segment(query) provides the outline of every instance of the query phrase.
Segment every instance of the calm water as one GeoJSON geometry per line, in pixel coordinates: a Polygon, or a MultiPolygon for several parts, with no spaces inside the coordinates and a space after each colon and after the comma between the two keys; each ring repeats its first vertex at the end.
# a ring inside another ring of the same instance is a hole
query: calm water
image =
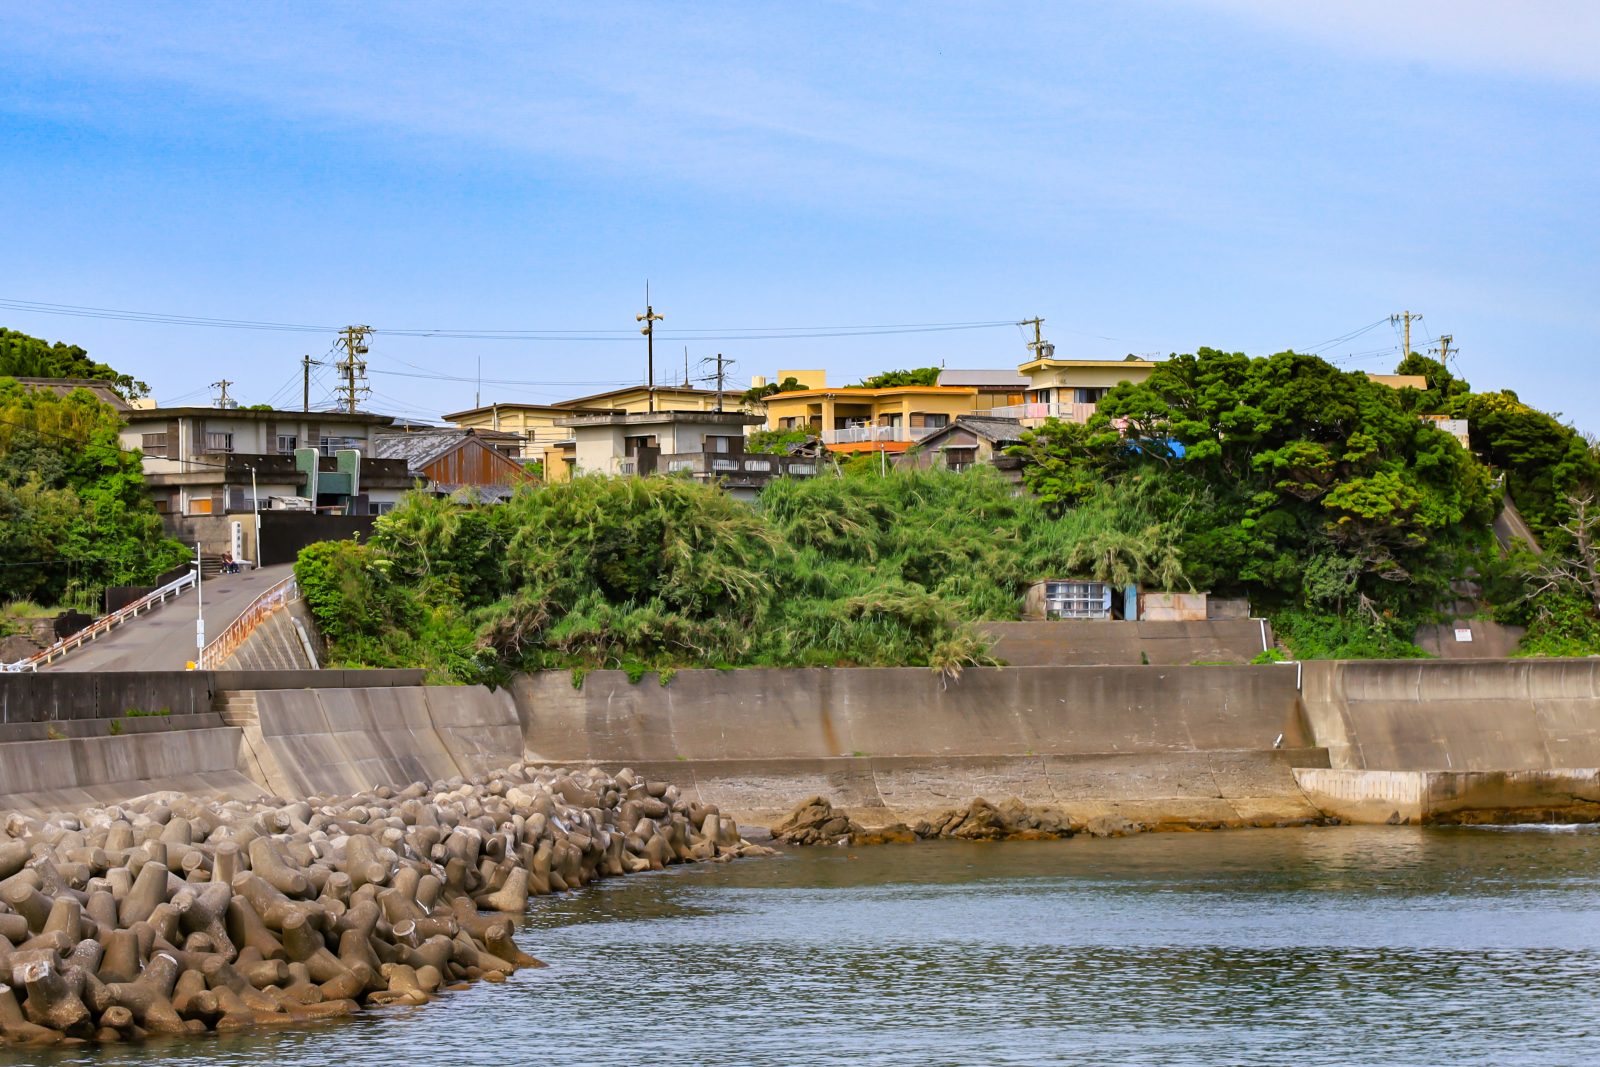
{"type": "Polygon", "coordinates": [[[665,1064],[1205,1064],[1592,1063],[1600,1054],[1600,832],[1340,828],[1203,834],[1000,845],[929,844],[848,851],[826,850],[627,879],[535,905],[519,940],[552,966],[405,1011],[375,1012],[356,1021],[255,1036],[28,1056],[26,1062],[57,1064],[665,1064]]]}

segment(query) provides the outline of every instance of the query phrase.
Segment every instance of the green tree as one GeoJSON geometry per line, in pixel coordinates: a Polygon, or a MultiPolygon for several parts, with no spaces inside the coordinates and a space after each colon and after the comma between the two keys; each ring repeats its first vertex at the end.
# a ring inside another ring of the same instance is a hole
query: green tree
{"type": "Polygon", "coordinates": [[[27,598],[46,603],[95,598],[106,585],[143,584],[188,559],[187,548],[163,535],[161,520],[145,493],[139,453],[122,450],[118,436],[121,422],[118,413],[82,388],[60,397],[51,392],[27,390],[12,378],[0,378],[0,556],[10,565],[0,569],[0,599],[27,598]]]}
{"type": "Polygon", "coordinates": [[[59,342],[51,343],[16,331],[0,328],[0,377],[73,378],[108,382],[123,396],[128,398],[148,396],[149,386],[102,363],[91,360],[84,349],[59,342]]]}
{"type": "Polygon", "coordinates": [[[1507,490],[1518,509],[1546,547],[1557,547],[1568,538],[1562,527],[1572,519],[1571,498],[1600,490],[1600,465],[1588,442],[1573,428],[1519,400],[1514,391],[1503,391],[1465,395],[1457,401],[1455,412],[1468,419],[1473,451],[1504,477],[1507,490]]]}
{"type": "Polygon", "coordinates": [[[864,379],[859,383],[860,387],[869,388],[885,388],[915,386],[929,386],[936,385],[941,371],[940,367],[925,367],[908,370],[904,369],[887,371],[864,379]]]}

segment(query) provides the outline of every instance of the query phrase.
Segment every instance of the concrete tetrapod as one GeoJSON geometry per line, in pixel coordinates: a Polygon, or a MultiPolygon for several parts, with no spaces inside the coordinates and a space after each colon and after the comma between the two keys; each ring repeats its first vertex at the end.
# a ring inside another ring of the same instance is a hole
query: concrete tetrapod
{"type": "Polygon", "coordinates": [[[532,896],[584,885],[598,878],[679,863],[770,853],[743,840],[715,808],[688,801],[671,784],[641,781],[632,774],[515,766],[485,775],[297,800],[216,801],[163,792],[118,805],[34,818],[11,812],[0,823],[0,1038],[15,1044],[132,1040],[149,1035],[229,1031],[353,1013],[365,1005],[420,1004],[472,980],[501,981],[518,969],[544,965],[514,943],[514,919],[532,896]]]}

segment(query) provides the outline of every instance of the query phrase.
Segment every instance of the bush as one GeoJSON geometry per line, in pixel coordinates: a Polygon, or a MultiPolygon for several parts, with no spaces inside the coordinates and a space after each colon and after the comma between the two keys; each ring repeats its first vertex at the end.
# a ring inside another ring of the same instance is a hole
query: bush
{"type": "Polygon", "coordinates": [[[1271,620],[1274,630],[1298,659],[1390,659],[1427,658],[1429,654],[1409,640],[1410,631],[1404,621],[1393,617],[1380,617],[1378,621],[1309,610],[1285,610],[1274,615],[1271,620]]]}

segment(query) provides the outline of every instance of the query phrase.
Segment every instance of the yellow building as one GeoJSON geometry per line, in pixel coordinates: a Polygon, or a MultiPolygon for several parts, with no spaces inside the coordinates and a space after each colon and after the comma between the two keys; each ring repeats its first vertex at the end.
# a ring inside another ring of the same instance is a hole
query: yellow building
{"type": "Polygon", "coordinates": [[[768,429],[779,431],[806,430],[819,436],[831,452],[878,451],[903,452],[914,442],[944,427],[960,415],[973,413],[978,390],[970,387],[912,386],[884,388],[845,387],[777,393],[764,398],[768,429]]]}
{"type": "MultiPolygon", "coordinates": [[[[652,392],[654,411],[717,411],[719,395],[716,391],[682,386],[657,386],[653,391],[642,386],[631,386],[547,405],[514,402],[485,405],[446,415],[444,420],[459,427],[500,431],[514,434],[522,441],[521,458],[528,460],[546,459],[547,475],[561,480],[547,453],[572,439],[571,429],[557,425],[558,421],[571,419],[576,414],[639,414],[652,410],[652,392]]],[[[721,395],[722,409],[734,412],[740,410],[739,391],[729,390],[721,395]]]]}
{"type": "Polygon", "coordinates": [[[1087,422],[1106,393],[1123,382],[1139,383],[1148,379],[1158,364],[1153,361],[1138,359],[1110,360],[1071,360],[1042,357],[1023,363],[1017,370],[1028,380],[1024,404],[994,408],[985,413],[995,417],[1017,418],[1025,427],[1037,426],[1050,418],[1079,423],[1087,422]]]}
{"type": "Polygon", "coordinates": [[[533,460],[541,458],[545,447],[570,438],[570,430],[556,426],[556,420],[572,418],[573,410],[564,406],[531,404],[514,402],[486,405],[442,416],[444,420],[461,428],[504,432],[515,435],[521,444],[518,458],[533,460]]]}

